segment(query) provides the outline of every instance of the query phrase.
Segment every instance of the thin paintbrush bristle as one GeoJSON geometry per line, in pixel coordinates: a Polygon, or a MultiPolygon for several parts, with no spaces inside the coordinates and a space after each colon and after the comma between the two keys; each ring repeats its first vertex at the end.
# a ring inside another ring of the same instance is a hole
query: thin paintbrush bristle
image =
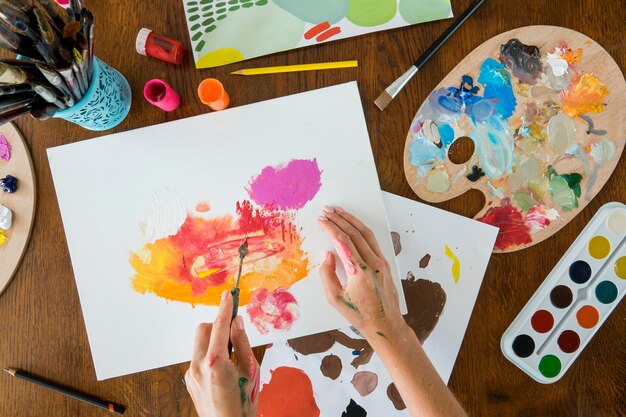
{"type": "Polygon", "coordinates": [[[394,98],[386,91],[384,91],[375,101],[376,106],[382,111],[387,107],[392,100],[394,98]]]}

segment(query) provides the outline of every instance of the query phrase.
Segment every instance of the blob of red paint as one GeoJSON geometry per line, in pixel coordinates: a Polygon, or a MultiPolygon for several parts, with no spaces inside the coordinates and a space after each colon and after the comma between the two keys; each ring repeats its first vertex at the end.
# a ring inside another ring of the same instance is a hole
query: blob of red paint
{"type": "Polygon", "coordinates": [[[279,367],[271,372],[271,378],[269,384],[264,384],[259,395],[259,401],[257,417],[320,417],[320,411],[315,401],[311,382],[308,376],[301,370],[290,367],[279,367]]]}
{"type": "Polygon", "coordinates": [[[498,227],[499,231],[495,244],[496,248],[502,250],[521,245],[531,243],[530,228],[525,222],[521,211],[511,205],[507,197],[501,201],[500,207],[493,207],[488,210],[483,217],[476,219],[482,222],[498,227]]]}

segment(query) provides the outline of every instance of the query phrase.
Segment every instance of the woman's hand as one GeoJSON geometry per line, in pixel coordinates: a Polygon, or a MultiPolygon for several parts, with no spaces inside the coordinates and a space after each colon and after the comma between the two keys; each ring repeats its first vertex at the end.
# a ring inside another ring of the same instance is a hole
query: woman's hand
{"type": "Polygon", "coordinates": [[[231,321],[233,306],[233,298],[229,291],[223,292],[218,314],[213,324],[203,323],[199,325],[196,333],[193,356],[190,367],[185,376],[186,385],[198,413],[199,417],[233,417],[252,416],[256,415],[259,385],[260,369],[251,349],[249,341],[245,332],[243,319],[239,316],[231,321]],[[228,354],[229,334],[238,360],[238,366],[232,363],[228,354]]]}
{"type": "Polygon", "coordinates": [[[324,213],[318,220],[319,224],[333,242],[339,257],[348,277],[346,284],[342,286],[336,272],[336,259],[332,253],[328,252],[325,260],[319,268],[329,303],[333,306],[372,343],[381,338],[390,340],[399,334],[406,331],[406,324],[400,313],[397,290],[392,280],[389,264],[386,260],[373,233],[358,219],[341,208],[324,207],[324,213]]]}

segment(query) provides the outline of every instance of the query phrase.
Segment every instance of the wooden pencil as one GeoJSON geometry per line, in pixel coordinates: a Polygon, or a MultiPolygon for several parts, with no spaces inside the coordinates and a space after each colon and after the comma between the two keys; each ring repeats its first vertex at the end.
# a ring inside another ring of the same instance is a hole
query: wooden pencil
{"type": "Polygon", "coordinates": [[[357,67],[359,61],[353,60],[351,61],[346,61],[332,62],[308,64],[291,65],[285,66],[265,67],[240,70],[230,73],[234,75],[257,75],[281,73],[291,72],[320,70],[333,69],[357,67]]]}

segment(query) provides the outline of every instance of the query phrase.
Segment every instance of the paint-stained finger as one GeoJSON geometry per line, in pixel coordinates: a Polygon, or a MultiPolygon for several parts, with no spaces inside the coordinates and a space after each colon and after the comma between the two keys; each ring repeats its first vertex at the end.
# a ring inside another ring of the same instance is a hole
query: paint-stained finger
{"type": "Polygon", "coordinates": [[[368,243],[370,247],[379,258],[384,258],[384,255],[374,234],[362,221],[355,216],[348,212],[344,209],[340,207],[335,207],[335,211],[340,215],[361,233],[361,234],[368,243]]]}
{"type": "Polygon", "coordinates": [[[337,299],[342,293],[342,286],[336,272],[336,263],[334,255],[330,252],[327,252],[326,258],[320,266],[319,270],[320,274],[327,298],[331,303],[335,304],[337,299]]]}
{"type": "Polygon", "coordinates": [[[249,376],[248,380],[252,380],[257,369],[257,365],[245,328],[243,319],[241,316],[237,316],[233,321],[231,325],[231,340],[238,359],[238,365],[240,369],[244,374],[249,376]]]}
{"type": "Polygon", "coordinates": [[[327,206],[324,210],[326,217],[338,227],[346,234],[348,235],[355,246],[360,256],[365,262],[368,265],[373,265],[379,262],[379,256],[374,251],[359,229],[355,227],[349,222],[339,213],[332,208],[327,206]]]}
{"type": "Polygon", "coordinates": [[[192,358],[192,362],[197,362],[201,361],[206,357],[212,329],[212,323],[200,323],[197,328],[194,341],[194,346],[192,358]]]}
{"type": "Polygon", "coordinates": [[[350,275],[356,275],[360,269],[360,265],[365,265],[358,252],[354,244],[348,235],[344,232],[334,223],[325,216],[322,216],[318,219],[318,223],[333,242],[334,244],[340,259],[346,271],[350,275]]]}
{"type": "Polygon", "coordinates": [[[230,327],[233,310],[233,299],[230,291],[225,290],[222,297],[217,316],[214,322],[213,321],[212,331],[207,354],[207,360],[212,361],[217,357],[228,357],[228,347],[230,331],[230,327]]]}

